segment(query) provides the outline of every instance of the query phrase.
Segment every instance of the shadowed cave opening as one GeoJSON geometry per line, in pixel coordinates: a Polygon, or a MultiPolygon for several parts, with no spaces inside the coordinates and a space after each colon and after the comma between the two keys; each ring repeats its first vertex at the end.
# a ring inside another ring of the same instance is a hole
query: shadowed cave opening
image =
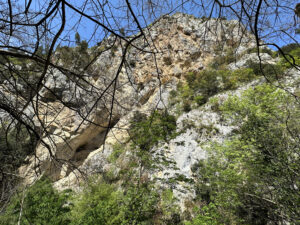
{"type": "MultiPolygon", "coordinates": [[[[73,165],[73,166],[77,167],[81,166],[86,159],[90,153],[96,150],[101,147],[104,143],[107,130],[102,130],[93,138],[88,140],[78,147],[75,152],[73,156],[70,161],[73,165]]],[[[112,125],[110,127],[108,131],[114,127],[117,123],[119,120],[119,118],[118,118],[113,121],[112,120],[112,125]]],[[[68,174],[72,171],[68,171],[67,174],[68,174]]]]}

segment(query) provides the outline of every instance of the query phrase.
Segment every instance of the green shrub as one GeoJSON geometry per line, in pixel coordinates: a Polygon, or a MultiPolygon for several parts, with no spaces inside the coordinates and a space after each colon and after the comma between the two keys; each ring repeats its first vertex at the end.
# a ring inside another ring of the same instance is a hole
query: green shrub
{"type": "Polygon", "coordinates": [[[247,67],[253,70],[254,74],[260,76],[264,76],[271,81],[274,81],[279,79],[283,77],[284,73],[284,67],[280,65],[266,64],[262,64],[254,62],[250,60],[250,61],[247,62],[247,67]]]}
{"type": "MultiPolygon", "coordinates": [[[[211,68],[214,69],[221,69],[225,67],[227,65],[233,62],[235,62],[236,58],[236,55],[233,48],[228,48],[225,54],[226,55],[220,55],[214,58],[214,60],[210,65],[211,68]]],[[[222,50],[221,51],[222,53],[222,50]]]]}
{"type": "Polygon", "coordinates": [[[56,52],[59,53],[59,59],[63,64],[65,66],[68,68],[69,68],[73,65],[73,61],[75,58],[75,54],[73,48],[66,46],[62,46],[64,47],[57,47],[56,52]]]}
{"type": "MultiPolygon", "coordinates": [[[[260,49],[260,53],[266,53],[270,55],[271,56],[275,55],[274,54],[274,53],[271,49],[267,48],[260,48],[259,51],[260,49]]],[[[245,53],[243,54],[247,53],[245,54],[257,53],[257,47],[255,47],[247,49],[245,53]]]]}
{"type": "Polygon", "coordinates": [[[300,185],[299,180],[290,178],[295,176],[295,171],[300,171],[300,164],[296,146],[298,142],[293,141],[300,133],[299,113],[300,109],[295,100],[285,92],[269,85],[265,84],[247,90],[240,96],[230,97],[219,109],[232,121],[232,125],[239,127],[236,134],[228,140],[221,144],[212,144],[208,149],[208,159],[199,161],[192,168],[196,182],[195,191],[201,206],[196,211],[198,215],[187,225],[198,224],[263,224],[287,222],[296,224],[300,209],[297,203],[300,201],[298,191],[292,188],[300,185]],[[289,118],[287,123],[286,119],[287,113],[289,118]]]}
{"type": "Polygon", "coordinates": [[[157,212],[159,199],[157,194],[150,185],[144,184],[139,186],[132,184],[125,190],[127,191],[118,190],[116,185],[112,184],[107,184],[100,180],[96,182],[89,182],[81,195],[76,197],[75,205],[72,211],[72,224],[84,225],[105,224],[153,224],[154,219],[157,212]]]}
{"type": "Polygon", "coordinates": [[[5,213],[0,218],[0,224],[6,225],[11,224],[17,224],[20,216],[21,206],[22,204],[22,209],[21,224],[26,224],[47,225],[45,224],[54,225],[69,224],[70,220],[68,217],[70,209],[70,206],[68,206],[67,201],[69,195],[67,192],[59,194],[52,186],[50,181],[46,178],[42,178],[37,182],[25,192],[15,196],[11,201],[10,205],[6,209],[5,213]]]}
{"type": "Polygon", "coordinates": [[[11,195],[11,187],[15,185],[19,181],[19,177],[14,175],[18,169],[21,165],[27,163],[26,158],[28,155],[33,154],[37,141],[35,135],[31,133],[23,126],[19,124],[9,125],[2,121],[2,127],[0,127],[0,171],[5,172],[0,174],[0,187],[2,190],[2,194],[0,204],[0,208],[8,201],[11,195]]]}
{"type": "Polygon", "coordinates": [[[86,54],[87,52],[88,47],[88,43],[86,41],[82,41],[79,45],[79,53],[82,54],[86,54]]]}
{"type": "Polygon", "coordinates": [[[170,115],[166,112],[160,113],[156,111],[151,114],[149,118],[142,114],[137,112],[136,113],[131,123],[130,131],[131,139],[135,145],[144,150],[148,151],[155,145],[160,141],[167,141],[173,138],[176,133],[176,120],[174,116],[170,115]]]}
{"type": "Polygon", "coordinates": [[[131,139],[132,143],[132,147],[137,158],[142,166],[148,169],[155,169],[160,163],[163,159],[158,156],[153,157],[155,156],[150,152],[153,146],[157,145],[161,141],[167,142],[177,136],[176,129],[176,120],[174,116],[170,115],[166,112],[159,112],[155,111],[148,118],[143,114],[137,112],[132,120],[129,132],[131,139]]]}
{"type": "MultiPolygon", "coordinates": [[[[238,224],[265,224],[271,221],[275,223],[282,220],[279,214],[284,214],[287,221],[293,223],[297,220],[295,216],[300,213],[300,208],[296,206],[300,200],[296,190],[291,187],[296,186],[300,186],[299,181],[289,178],[294,176],[294,171],[300,171],[300,166],[299,157],[296,156],[296,147],[297,143],[293,141],[295,136],[300,134],[299,114],[300,110],[295,100],[285,92],[270,85],[264,84],[248,90],[243,93],[241,97],[235,96],[228,99],[220,109],[230,118],[234,125],[239,126],[239,130],[234,138],[223,145],[214,146],[211,161],[206,164],[206,171],[211,171],[210,175],[206,175],[210,181],[210,198],[213,198],[219,209],[227,211],[244,221],[238,224]],[[221,194],[218,198],[217,190],[223,190],[221,194]],[[226,201],[230,201],[230,206],[226,205],[226,201]],[[285,121],[288,114],[289,120],[285,121]],[[215,185],[217,189],[212,189],[215,185]],[[216,172],[220,175],[215,176],[216,172]]],[[[200,171],[202,181],[204,172],[200,171]]]]}
{"type": "Polygon", "coordinates": [[[122,224],[125,216],[123,211],[119,208],[122,202],[123,194],[117,190],[116,186],[114,185],[107,184],[103,182],[96,182],[94,183],[90,182],[86,187],[84,193],[83,191],[82,196],[77,196],[74,203],[75,205],[72,211],[72,224],[84,225],[105,224],[122,224]]]}
{"type": "Polygon", "coordinates": [[[196,213],[197,213],[196,217],[191,221],[188,221],[184,224],[187,225],[220,225],[223,223],[220,223],[222,216],[220,212],[218,212],[217,207],[212,203],[208,204],[210,205],[205,206],[200,209],[196,209],[196,213]]]}
{"type": "Polygon", "coordinates": [[[59,56],[57,59],[59,62],[63,64],[66,68],[71,69],[77,72],[79,71],[77,70],[81,70],[86,67],[95,53],[93,51],[91,55],[89,55],[88,50],[88,44],[86,41],[82,41],[77,44],[79,45],[75,47],[61,46],[63,47],[59,46],[56,48],[56,57],[59,56]]]}
{"type": "Polygon", "coordinates": [[[186,84],[179,82],[177,86],[177,92],[173,91],[170,95],[170,104],[172,105],[181,104],[182,111],[187,112],[191,110],[191,107],[196,103],[199,107],[207,102],[208,98],[222,91],[235,89],[242,83],[248,82],[256,78],[256,76],[251,68],[245,68],[233,71],[227,70],[213,70],[211,69],[202,71],[198,73],[190,72],[186,74],[186,84]]]}
{"type": "Polygon", "coordinates": [[[124,219],[121,224],[154,224],[155,218],[157,217],[157,213],[159,200],[159,195],[157,191],[150,184],[144,184],[140,186],[133,186],[129,188],[124,196],[123,204],[120,209],[124,215],[124,219]]]}
{"type": "Polygon", "coordinates": [[[171,189],[167,189],[163,191],[161,195],[160,207],[159,207],[162,214],[162,216],[161,220],[162,224],[180,224],[181,221],[179,212],[180,212],[179,208],[176,204],[176,198],[175,198],[172,190],[171,189]]]}
{"type": "Polygon", "coordinates": [[[205,99],[206,98],[201,95],[199,95],[195,97],[194,100],[199,106],[200,106],[206,103],[207,100],[205,99]]]}
{"type": "MultiPolygon", "coordinates": [[[[191,89],[196,93],[201,91],[204,97],[208,97],[213,95],[217,93],[219,90],[219,84],[217,72],[218,74],[218,72],[214,70],[205,70],[201,72],[194,75],[192,75],[196,77],[192,80],[191,81],[188,77],[187,80],[188,84],[191,89]]],[[[187,77],[192,76],[189,73],[187,77]]]]}
{"type": "MultiPolygon", "coordinates": [[[[285,53],[283,54],[288,54],[292,51],[300,47],[299,44],[295,43],[290,43],[292,44],[288,44],[286,45],[281,47],[281,50],[285,53]]],[[[280,53],[279,50],[278,53],[280,53]]]]}
{"type": "Polygon", "coordinates": [[[125,151],[124,145],[120,143],[116,143],[113,147],[113,151],[110,156],[109,155],[108,161],[112,163],[117,161],[117,160],[121,154],[125,151]]]}
{"type": "Polygon", "coordinates": [[[283,69],[292,68],[294,66],[300,67],[300,47],[299,47],[295,49],[290,51],[287,55],[285,55],[287,59],[286,59],[282,56],[280,61],[278,65],[281,67],[285,68],[283,69]]]}
{"type": "Polygon", "coordinates": [[[211,109],[216,112],[220,112],[220,108],[219,99],[218,97],[212,97],[211,99],[210,97],[209,104],[211,104],[211,109]]]}

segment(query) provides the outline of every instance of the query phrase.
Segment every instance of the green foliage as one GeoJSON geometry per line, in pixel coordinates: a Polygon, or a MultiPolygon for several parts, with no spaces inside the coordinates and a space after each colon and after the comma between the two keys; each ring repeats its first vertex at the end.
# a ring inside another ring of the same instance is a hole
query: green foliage
{"type": "Polygon", "coordinates": [[[174,116],[170,115],[166,112],[160,113],[156,111],[151,114],[149,118],[142,114],[136,112],[134,119],[132,120],[130,132],[131,136],[131,140],[133,141],[134,145],[146,151],[148,151],[155,145],[160,141],[168,141],[176,136],[176,120],[174,116]]]}
{"type": "Polygon", "coordinates": [[[80,70],[86,67],[89,63],[92,57],[93,56],[88,53],[88,44],[85,40],[81,41],[80,40],[80,36],[77,36],[77,40],[75,34],[76,44],[78,46],[74,47],[62,46],[58,46],[56,50],[56,56],[57,58],[66,68],[75,70],[76,71],[80,70]]]}
{"type": "Polygon", "coordinates": [[[220,112],[220,108],[219,99],[216,97],[212,97],[211,99],[210,97],[209,104],[211,105],[211,109],[216,112],[220,112]]]}
{"type": "Polygon", "coordinates": [[[18,181],[18,177],[14,176],[19,167],[26,162],[25,157],[33,153],[36,145],[36,137],[25,129],[25,127],[19,124],[14,124],[13,126],[9,126],[3,122],[0,128],[0,169],[1,173],[0,177],[0,186],[2,190],[2,195],[0,203],[0,207],[10,198],[11,192],[10,187],[15,185],[18,181]]]}
{"type": "MultiPolygon", "coordinates": [[[[18,95],[20,95],[28,101],[30,94],[35,94],[36,84],[40,77],[39,77],[43,70],[43,66],[35,61],[30,59],[20,58],[16,57],[0,56],[0,70],[1,74],[0,79],[0,85],[5,81],[13,82],[11,83],[17,82],[18,85],[14,85],[15,88],[10,91],[14,92],[18,92],[18,95]]],[[[41,48],[38,48],[37,54],[40,56],[41,52],[40,53],[41,48]]]]}
{"type": "Polygon", "coordinates": [[[42,45],[38,47],[36,52],[36,56],[37,55],[40,57],[47,57],[47,56],[49,49],[49,45],[48,47],[47,45],[45,50],[44,48],[42,45]]]}
{"type": "Polygon", "coordinates": [[[119,31],[122,36],[125,36],[126,32],[125,33],[125,28],[120,28],[120,30],[119,31]]]}
{"type": "Polygon", "coordinates": [[[120,211],[123,211],[124,219],[121,224],[145,224],[149,225],[153,224],[157,210],[158,205],[159,201],[159,194],[155,191],[151,185],[147,184],[143,184],[139,186],[133,186],[129,188],[124,196],[123,204],[120,211]]]}
{"type": "Polygon", "coordinates": [[[19,219],[21,207],[22,206],[21,224],[34,224],[38,225],[57,224],[61,225],[66,224],[83,225],[106,224],[153,224],[159,221],[176,221],[172,216],[177,215],[178,219],[177,209],[173,196],[168,192],[163,192],[161,202],[158,193],[150,183],[138,184],[133,182],[124,190],[118,189],[117,185],[105,183],[103,179],[93,182],[88,182],[83,192],[72,197],[66,192],[60,194],[52,188],[50,181],[43,177],[25,192],[14,198],[6,209],[5,213],[1,215],[0,220],[1,225],[17,224],[19,219]],[[24,201],[22,200],[24,195],[24,201]]]}
{"type": "Polygon", "coordinates": [[[131,122],[131,126],[129,132],[131,138],[132,144],[132,148],[135,149],[135,154],[140,162],[140,164],[147,168],[156,168],[159,162],[164,159],[153,158],[153,154],[149,151],[162,140],[166,142],[172,139],[177,135],[176,130],[176,120],[174,116],[170,115],[166,112],[160,113],[156,111],[151,114],[148,119],[145,115],[137,112],[131,122]]]}
{"type": "Polygon", "coordinates": [[[22,207],[21,224],[33,224],[40,225],[53,224],[61,225],[65,224],[69,224],[70,220],[68,219],[68,215],[70,208],[67,204],[68,194],[66,193],[59,194],[58,192],[54,190],[49,180],[45,178],[42,178],[37,182],[25,192],[20,194],[12,199],[10,205],[6,209],[5,213],[0,218],[0,224],[6,225],[11,224],[17,224],[19,220],[21,208],[22,207]]]}
{"type": "Polygon", "coordinates": [[[228,99],[219,109],[239,128],[235,136],[223,144],[212,145],[209,151],[210,156],[207,161],[201,161],[192,167],[197,179],[196,191],[199,198],[207,208],[201,206],[199,214],[191,224],[228,224],[266,224],[270,222],[275,223],[287,221],[293,224],[297,224],[297,216],[300,212],[299,204],[300,200],[298,190],[294,188],[300,185],[299,180],[300,162],[297,156],[299,142],[293,138],[299,136],[300,132],[299,116],[300,112],[299,106],[293,98],[280,89],[265,84],[245,91],[241,97],[234,96],[228,99]],[[295,107],[287,107],[291,104],[295,107]]]}
{"type": "Polygon", "coordinates": [[[197,216],[191,221],[188,221],[184,224],[187,225],[222,225],[225,223],[220,223],[221,219],[221,215],[219,214],[216,206],[212,203],[211,203],[206,206],[205,206],[200,209],[196,209],[197,216]]]}
{"type": "MultiPolygon", "coordinates": [[[[259,51],[260,49],[260,53],[266,53],[270,55],[270,56],[274,56],[274,53],[271,49],[267,48],[260,48],[259,51]]],[[[254,48],[250,48],[246,50],[244,54],[258,53],[257,52],[257,47],[252,47],[254,48]]]]}
{"type": "Polygon", "coordinates": [[[0,127],[0,155],[1,167],[5,165],[6,170],[9,168],[14,169],[21,165],[24,161],[24,158],[31,153],[32,153],[36,144],[36,139],[34,135],[28,132],[24,126],[16,124],[14,128],[10,128],[5,126],[0,127]]]}
{"type": "Polygon", "coordinates": [[[162,215],[161,222],[162,220],[162,224],[179,224],[181,220],[180,218],[179,211],[180,211],[177,205],[176,204],[176,199],[173,194],[173,192],[171,189],[167,189],[163,191],[161,195],[160,208],[159,206],[162,215]]]}
{"type": "Polygon", "coordinates": [[[283,77],[284,73],[284,66],[280,65],[267,64],[261,63],[257,63],[250,60],[250,61],[247,62],[247,67],[253,70],[254,74],[258,76],[264,76],[271,81],[275,81],[283,77]]]}
{"type": "Polygon", "coordinates": [[[205,22],[209,20],[211,18],[204,16],[201,17],[202,22],[205,22]]]}
{"type": "Polygon", "coordinates": [[[88,55],[87,54],[88,44],[85,40],[83,41],[79,44],[79,53],[84,54],[88,55]]]}
{"type": "Polygon", "coordinates": [[[59,59],[63,64],[63,65],[68,67],[68,68],[72,66],[73,61],[75,58],[75,50],[74,52],[73,48],[66,46],[61,46],[63,47],[58,46],[56,50],[56,54],[58,54],[59,59]]]}
{"type": "MultiPolygon", "coordinates": [[[[285,53],[283,54],[288,54],[292,51],[298,48],[299,48],[299,44],[295,43],[290,43],[292,44],[288,44],[286,45],[281,47],[281,50],[285,53]]],[[[280,53],[279,50],[278,53],[280,53]]]]}
{"type": "Polygon", "coordinates": [[[150,185],[147,184],[138,186],[132,183],[125,191],[118,190],[116,185],[112,184],[107,184],[101,180],[96,182],[89,182],[84,191],[80,196],[76,196],[75,205],[72,214],[72,224],[82,224],[86,225],[91,224],[91,225],[98,224],[139,224],[153,224],[154,216],[157,211],[157,207],[159,199],[157,194],[150,185]]]}
{"type": "MultiPolygon", "coordinates": [[[[213,59],[215,60],[211,63],[210,67],[213,69],[223,69],[224,67],[225,66],[235,61],[236,59],[236,55],[233,48],[228,48],[224,55],[218,55],[218,56],[213,59]]],[[[219,51],[223,52],[223,49],[219,50],[219,51]]]]}
{"type": "Polygon", "coordinates": [[[294,49],[288,52],[289,53],[284,56],[286,57],[285,59],[282,55],[281,57],[281,61],[280,59],[279,66],[280,66],[286,69],[287,68],[292,68],[294,66],[300,66],[300,47],[298,47],[294,49]]]}
{"type": "Polygon", "coordinates": [[[104,183],[105,182],[96,182],[94,183],[90,182],[86,187],[84,192],[83,192],[82,196],[76,196],[75,205],[72,211],[72,224],[92,225],[97,224],[122,224],[125,215],[123,213],[120,209],[119,206],[122,200],[122,193],[116,190],[116,186],[104,183]]]}
{"type": "Polygon", "coordinates": [[[108,161],[112,163],[117,161],[117,160],[119,157],[125,150],[124,146],[120,143],[116,143],[113,147],[113,151],[111,155],[109,156],[108,161]]]}
{"type": "Polygon", "coordinates": [[[253,69],[245,68],[233,71],[227,70],[205,70],[201,72],[197,73],[190,72],[185,76],[186,80],[185,84],[181,82],[177,84],[177,92],[173,91],[170,95],[170,101],[171,105],[180,104],[182,105],[182,110],[186,112],[190,111],[192,107],[190,107],[196,103],[199,107],[207,102],[208,98],[220,92],[227,90],[231,90],[235,89],[242,83],[248,82],[252,80],[256,77],[252,70],[253,69]]]}

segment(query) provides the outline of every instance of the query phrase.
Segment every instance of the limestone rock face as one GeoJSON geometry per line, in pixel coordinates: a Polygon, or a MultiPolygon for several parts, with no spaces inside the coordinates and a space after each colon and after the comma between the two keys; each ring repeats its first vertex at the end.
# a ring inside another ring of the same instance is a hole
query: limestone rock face
{"type": "Polygon", "coordinates": [[[243,68],[247,67],[248,62],[260,63],[261,60],[261,63],[276,64],[277,62],[277,60],[272,58],[269,54],[265,53],[260,53],[260,59],[257,55],[257,53],[250,53],[252,54],[247,54],[242,57],[241,59],[236,62],[232,63],[229,66],[228,64],[228,68],[233,70],[241,68],[243,68]]]}
{"type": "MultiPolygon", "coordinates": [[[[125,144],[129,138],[128,130],[130,121],[136,111],[149,115],[152,111],[168,109],[169,105],[168,99],[171,91],[176,91],[177,82],[184,80],[184,75],[192,71],[200,71],[206,68],[211,62],[223,49],[230,48],[238,43],[237,54],[255,45],[255,39],[236,21],[220,21],[216,19],[206,20],[187,15],[177,13],[171,16],[164,16],[144,30],[146,37],[135,40],[125,56],[126,64],[122,65],[122,41],[110,36],[106,41],[107,46],[116,40],[116,48],[112,48],[101,55],[93,64],[90,74],[71,74],[67,76],[58,70],[50,69],[47,75],[45,87],[41,89],[39,100],[42,103],[38,114],[34,118],[36,125],[45,128],[47,132],[37,147],[35,155],[28,158],[30,163],[21,167],[20,172],[26,179],[27,184],[43,174],[49,175],[55,183],[55,187],[61,190],[68,188],[76,189],[86,175],[100,174],[113,168],[116,172],[120,167],[111,163],[108,159],[116,143],[125,144]]],[[[218,115],[211,110],[209,104],[204,108],[191,111],[180,116],[177,121],[177,129],[182,133],[168,143],[161,143],[153,152],[160,152],[176,164],[176,170],[166,168],[163,172],[151,173],[151,179],[158,177],[165,178],[179,174],[192,178],[191,166],[198,160],[205,158],[206,154],[201,145],[208,141],[222,141],[234,128],[222,123],[218,115]],[[212,136],[208,133],[208,128],[216,130],[212,136]]],[[[186,189],[186,184],[180,184],[174,188],[179,196],[188,197],[193,196],[193,192],[186,189]]],[[[255,59],[253,54],[231,66],[232,69],[244,66],[248,58],[255,59]]],[[[267,55],[262,55],[264,60],[273,60],[267,55]]]]}

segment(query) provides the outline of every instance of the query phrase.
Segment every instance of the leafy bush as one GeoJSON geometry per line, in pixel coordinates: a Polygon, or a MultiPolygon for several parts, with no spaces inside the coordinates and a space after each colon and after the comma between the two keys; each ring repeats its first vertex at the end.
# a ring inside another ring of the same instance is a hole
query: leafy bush
{"type": "Polygon", "coordinates": [[[282,56],[280,61],[278,65],[286,69],[287,68],[292,68],[294,66],[300,66],[300,47],[299,47],[295,49],[290,51],[287,55],[284,56],[288,59],[286,59],[282,56]]]}
{"type": "MultiPolygon", "coordinates": [[[[292,44],[288,44],[286,45],[281,47],[281,50],[286,54],[288,54],[292,51],[300,47],[299,44],[295,43],[290,43],[292,44]]],[[[278,53],[280,53],[279,50],[278,53]]]]}
{"type": "Polygon", "coordinates": [[[6,225],[11,224],[17,224],[20,217],[21,224],[35,224],[37,225],[56,224],[58,225],[69,224],[70,220],[68,217],[68,214],[70,210],[70,206],[67,205],[68,194],[67,192],[60,194],[56,191],[53,188],[50,181],[46,178],[42,178],[35,183],[35,184],[22,194],[22,193],[16,196],[12,200],[10,204],[6,209],[5,213],[0,218],[0,224],[6,225]]]}
{"type": "Polygon", "coordinates": [[[24,162],[24,158],[29,154],[33,153],[36,143],[36,138],[34,135],[27,131],[25,127],[19,124],[16,124],[15,127],[11,128],[4,126],[0,128],[0,157],[1,165],[6,165],[6,170],[9,166],[11,169],[15,169],[20,166],[24,162]]]}
{"type": "Polygon", "coordinates": [[[84,192],[83,192],[82,196],[76,196],[75,205],[72,211],[72,224],[92,225],[97,224],[122,224],[125,216],[119,207],[122,201],[122,193],[116,190],[116,186],[104,183],[105,182],[96,182],[94,183],[90,182],[86,187],[84,192]]]}
{"type": "Polygon", "coordinates": [[[247,62],[247,67],[253,70],[254,74],[260,76],[264,76],[271,81],[274,81],[279,79],[283,77],[284,73],[284,68],[282,65],[264,64],[257,63],[250,60],[250,61],[247,62]]]}
{"type": "Polygon", "coordinates": [[[26,162],[25,157],[33,153],[36,145],[36,136],[27,131],[25,127],[19,124],[16,124],[9,126],[3,122],[0,128],[0,169],[1,173],[0,177],[0,186],[2,193],[0,204],[0,209],[10,197],[11,195],[11,188],[19,181],[19,177],[14,176],[21,165],[26,162]]]}
{"type": "Polygon", "coordinates": [[[188,221],[184,224],[187,225],[220,225],[221,217],[221,216],[218,211],[216,206],[212,203],[208,204],[208,205],[196,210],[197,215],[192,221],[188,221]]]}
{"type": "Polygon", "coordinates": [[[119,157],[125,150],[123,145],[120,143],[116,143],[113,147],[113,152],[111,154],[108,159],[109,162],[116,162],[116,161],[119,157]]]}
{"type": "Polygon", "coordinates": [[[167,142],[177,136],[176,129],[176,120],[174,116],[170,115],[166,112],[161,113],[156,111],[151,114],[148,119],[145,115],[137,112],[131,122],[131,126],[129,132],[131,139],[132,143],[132,147],[140,165],[141,165],[146,169],[155,169],[164,159],[159,156],[155,156],[151,151],[152,147],[156,145],[161,141],[167,142]]]}
{"type": "Polygon", "coordinates": [[[88,50],[88,43],[84,40],[80,42],[79,41],[78,46],[74,47],[62,46],[63,47],[59,46],[56,48],[56,56],[59,61],[67,68],[76,71],[80,70],[86,67],[89,63],[92,56],[93,55],[89,55],[88,50]]]}
{"type": "MultiPolygon", "coordinates": [[[[233,48],[229,48],[225,53],[225,55],[220,55],[214,58],[214,60],[211,64],[210,67],[213,69],[221,69],[225,66],[235,61],[236,59],[236,55],[233,48]]],[[[221,52],[223,52],[223,49],[221,49],[221,52]]]]}
{"type": "Polygon", "coordinates": [[[197,180],[196,192],[199,199],[205,207],[200,207],[199,215],[190,224],[260,224],[289,222],[293,224],[297,224],[297,216],[300,212],[298,190],[293,188],[300,185],[296,175],[300,170],[300,162],[297,156],[298,142],[293,138],[300,135],[299,112],[299,107],[293,98],[280,89],[265,84],[244,92],[241,97],[235,96],[228,99],[220,108],[235,126],[239,127],[237,134],[225,143],[212,145],[209,151],[209,157],[207,161],[202,161],[192,167],[197,180]],[[287,105],[293,106],[287,109],[287,105]]]}
{"type": "MultiPolygon", "coordinates": [[[[180,217],[177,211],[174,198],[164,192],[162,194],[162,200],[160,200],[160,193],[153,187],[153,182],[143,177],[152,169],[161,164],[168,165],[171,163],[150,152],[153,146],[162,140],[167,141],[176,136],[176,121],[174,116],[169,115],[165,112],[154,112],[147,118],[146,114],[136,113],[131,122],[131,126],[129,132],[132,142],[131,146],[132,153],[129,165],[124,166],[120,172],[119,177],[122,184],[120,189],[119,181],[118,186],[112,183],[108,184],[104,175],[98,182],[89,183],[80,196],[76,196],[72,213],[72,224],[164,224],[165,221],[169,224],[178,224],[180,221],[180,217]]],[[[117,144],[114,148],[110,161],[114,163],[120,153],[124,151],[124,147],[117,144]]]]}
{"type": "Polygon", "coordinates": [[[131,123],[131,127],[129,132],[131,136],[131,140],[133,141],[134,145],[139,147],[141,149],[148,151],[155,145],[160,141],[168,141],[176,136],[176,120],[174,116],[170,115],[166,112],[160,113],[156,111],[151,114],[152,115],[148,118],[144,115],[137,112],[134,117],[131,123]]]}
{"type": "Polygon", "coordinates": [[[101,180],[95,182],[89,182],[84,191],[80,196],[76,196],[75,205],[72,214],[72,224],[82,224],[86,225],[103,224],[153,224],[154,216],[157,211],[158,200],[159,200],[157,192],[154,192],[152,186],[147,184],[138,186],[132,183],[126,190],[127,191],[118,190],[116,185],[106,183],[101,180]]]}
{"type": "Polygon", "coordinates": [[[157,213],[159,200],[159,194],[154,190],[153,186],[145,183],[140,186],[133,186],[129,188],[124,196],[123,203],[120,210],[123,211],[124,219],[121,224],[154,224],[155,218],[157,213]]]}
{"type": "Polygon", "coordinates": [[[226,70],[205,70],[201,72],[197,73],[190,72],[185,76],[186,80],[186,84],[182,83],[178,83],[177,88],[177,93],[173,91],[170,97],[170,103],[173,105],[182,102],[182,109],[186,112],[191,110],[191,105],[195,103],[200,106],[207,102],[208,98],[222,91],[236,89],[240,83],[248,82],[254,79],[256,76],[250,68],[246,68],[244,69],[239,69],[234,71],[226,70]]]}
{"type": "Polygon", "coordinates": [[[160,211],[162,215],[161,222],[162,220],[162,224],[180,224],[181,220],[179,212],[181,212],[176,204],[176,198],[175,198],[172,190],[170,189],[165,189],[161,194],[161,200],[159,206],[159,211],[160,211]]]}
{"type": "MultiPolygon", "coordinates": [[[[260,53],[266,53],[270,55],[270,56],[274,56],[274,53],[271,49],[267,48],[260,48],[259,51],[260,49],[260,53]]],[[[247,49],[245,53],[247,54],[256,53],[257,53],[257,47],[255,47],[247,49]]]]}

